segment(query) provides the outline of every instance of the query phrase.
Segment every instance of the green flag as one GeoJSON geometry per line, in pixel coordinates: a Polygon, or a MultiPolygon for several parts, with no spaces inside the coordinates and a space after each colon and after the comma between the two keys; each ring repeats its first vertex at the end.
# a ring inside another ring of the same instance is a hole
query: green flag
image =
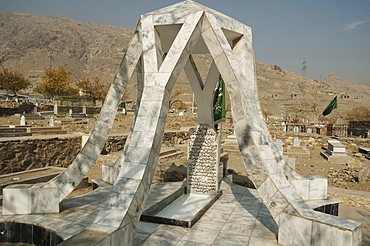
{"type": "Polygon", "coordinates": [[[335,96],[335,97],[329,104],[323,112],[322,115],[325,116],[331,113],[331,111],[337,108],[337,96],[335,96]]]}
{"type": "Polygon", "coordinates": [[[214,99],[213,103],[214,109],[214,121],[217,121],[221,119],[226,118],[226,112],[225,93],[225,84],[221,76],[219,78],[218,84],[214,92],[214,99]]]}

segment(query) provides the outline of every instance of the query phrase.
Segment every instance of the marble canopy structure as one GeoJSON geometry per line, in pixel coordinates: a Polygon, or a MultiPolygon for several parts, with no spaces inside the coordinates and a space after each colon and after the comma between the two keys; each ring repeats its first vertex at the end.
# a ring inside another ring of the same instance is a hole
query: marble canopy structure
{"type": "Polygon", "coordinates": [[[67,170],[47,183],[19,186],[10,186],[4,190],[4,201],[3,214],[59,213],[59,203],[73,191],[98,158],[111,129],[120,101],[135,67],[137,72],[138,84],[138,93],[137,108],[129,137],[122,154],[115,164],[117,172],[111,174],[114,184],[108,198],[92,224],[83,232],[70,240],[70,245],[76,240],[94,235],[96,245],[130,245],[148,194],[159,156],[171,92],[181,71],[184,69],[195,94],[198,106],[198,121],[200,125],[214,126],[212,106],[213,93],[219,74],[224,79],[230,98],[235,133],[244,164],[252,181],[279,227],[278,242],[283,245],[326,245],[330,244],[361,245],[361,224],[356,222],[314,211],[306,204],[306,200],[326,199],[326,179],[314,177],[302,177],[293,171],[285,162],[275,147],[262,116],[257,93],[251,28],[225,15],[189,0],[141,16],[129,46],[107,95],[98,120],[86,144],[67,170]],[[206,81],[202,81],[192,57],[195,54],[210,54],[213,59],[206,81]]]}

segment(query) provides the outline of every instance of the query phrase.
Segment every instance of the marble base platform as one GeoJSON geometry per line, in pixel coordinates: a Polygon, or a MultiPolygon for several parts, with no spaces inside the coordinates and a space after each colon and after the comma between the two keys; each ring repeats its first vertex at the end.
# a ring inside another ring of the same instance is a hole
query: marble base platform
{"type": "MultiPolygon", "coordinates": [[[[223,193],[218,199],[191,228],[187,228],[178,226],[145,222],[140,221],[134,237],[133,245],[213,245],[277,245],[278,227],[269,211],[263,202],[257,190],[244,187],[232,183],[226,178],[222,181],[220,189],[223,193]]],[[[60,214],[41,214],[0,216],[0,244],[8,242],[15,243],[25,243],[41,245],[55,245],[59,243],[70,245],[70,241],[75,236],[89,232],[88,239],[83,245],[94,245],[94,239],[100,235],[98,232],[85,230],[93,221],[106,200],[112,186],[102,181],[96,190],[84,195],[63,200],[60,214]]],[[[153,183],[143,211],[148,211],[153,207],[184,188],[184,182],[172,182],[168,183],[153,183]]],[[[309,204],[311,208],[322,212],[331,211],[334,215],[337,210],[337,200],[328,199],[324,201],[313,201],[309,204]]],[[[191,202],[201,204],[205,200],[190,196],[177,201],[181,203],[188,204],[191,209],[191,202]]],[[[186,217],[189,210],[185,209],[182,214],[182,218],[186,217]]],[[[295,226],[302,226],[293,221],[291,229],[295,226]]],[[[165,213],[170,214],[173,209],[168,209],[165,213]]],[[[324,235],[330,236],[331,232],[327,231],[324,235]]]]}
{"type": "MultiPolygon", "coordinates": [[[[224,193],[192,228],[186,228],[177,226],[144,222],[139,222],[138,229],[134,237],[134,245],[278,245],[277,239],[278,228],[267,208],[256,190],[233,184],[227,180],[222,182],[221,189],[224,193]]],[[[62,205],[62,212],[58,214],[36,214],[28,215],[0,216],[0,228],[6,228],[1,232],[0,243],[10,241],[14,243],[22,242],[25,237],[22,228],[32,230],[35,239],[45,240],[41,243],[48,245],[52,240],[65,241],[82,232],[93,222],[96,215],[101,208],[112,186],[100,186],[99,188],[85,195],[63,200],[62,205]],[[13,228],[18,228],[17,232],[9,230],[13,228]],[[24,225],[38,225],[31,227],[24,225]]],[[[172,194],[183,186],[183,182],[174,182],[172,183],[153,183],[144,210],[151,207],[172,194]]]]}
{"type": "Polygon", "coordinates": [[[154,206],[161,211],[150,214],[150,209],[144,211],[141,217],[141,221],[163,224],[180,226],[190,228],[198,221],[217,200],[222,194],[222,192],[218,192],[220,193],[214,195],[194,194],[190,193],[188,194],[182,194],[175,200],[168,204],[164,203],[165,207],[158,206],[156,203],[154,206]]]}

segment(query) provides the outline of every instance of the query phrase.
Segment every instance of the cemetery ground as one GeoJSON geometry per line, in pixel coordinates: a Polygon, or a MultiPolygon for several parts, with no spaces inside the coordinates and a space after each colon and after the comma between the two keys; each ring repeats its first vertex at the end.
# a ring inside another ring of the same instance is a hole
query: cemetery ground
{"type": "MultiPolygon", "coordinates": [[[[370,244],[370,222],[368,219],[370,216],[370,178],[365,182],[359,182],[358,178],[359,170],[364,169],[370,170],[370,161],[362,156],[356,154],[356,146],[351,145],[347,150],[350,156],[357,160],[361,161],[361,168],[357,167],[350,167],[346,164],[340,164],[329,162],[320,155],[323,146],[327,148],[326,139],[316,134],[310,134],[310,140],[311,142],[308,148],[311,154],[311,158],[296,158],[296,172],[302,175],[320,175],[328,177],[328,195],[341,201],[340,205],[339,216],[355,220],[363,223],[363,245],[370,244]]],[[[162,150],[169,147],[179,149],[185,153],[172,159],[160,160],[157,169],[161,169],[162,173],[158,171],[155,175],[155,181],[178,181],[186,178],[186,163],[187,141],[184,139],[180,139],[175,143],[171,144],[167,143],[162,146],[162,150]],[[169,169],[171,172],[164,175],[169,169]],[[172,180],[167,177],[175,178],[172,180]]],[[[56,125],[61,124],[64,130],[67,130],[69,134],[78,133],[88,134],[93,129],[97,116],[89,118],[56,120],[56,125]]],[[[197,117],[189,112],[182,116],[174,113],[167,116],[166,131],[175,131],[181,128],[191,127],[197,125],[197,117]]],[[[96,163],[92,168],[87,175],[89,180],[101,178],[102,163],[115,162],[122,152],[120,151],[101,155],[96,163]]],[[[118,113],[110,134],[128,134],[132,123],[133,113],[129,112],[126,116],[118,113]]],[[[227,164],[227,168],[233,170],[242,176],[247,174],[238,151],[229,151],[227,164]]],[[[291,142],[294,137],[297,137],[297,133],[291,132],[281,132],[274,130],[270,132],[274,140],[279,139],[283,140],[285,146],[291,142]]],[[[0,117],[0,125],[19,125],[19,118],[12,116],[7,117],[0,117]]],[[[227,119],[224,123],[223,138],[233,133],[231,120],[227,119]]],[[[48,126],[48,119],[42,121],[36,121],[26,122],[27,125],[38,126],[48,126]]],[[[77,196],[85,193],[91,191],[91,187],[87,187],[76,191],[69,196],[77,196]]],[[[368,145],[366,146],[357,146],[370,148],[370,140],[364,142],[368,145]]],[[[224,147],[224,151],[228,152],[227,147],[224,147]]],[[[307,142],[301,141],[303,146],[307,142]]],[[[306,133],[302,138],[307,137],[306,133]]],[[[370,172],[366,172],[369,177],[370,172]]]]}

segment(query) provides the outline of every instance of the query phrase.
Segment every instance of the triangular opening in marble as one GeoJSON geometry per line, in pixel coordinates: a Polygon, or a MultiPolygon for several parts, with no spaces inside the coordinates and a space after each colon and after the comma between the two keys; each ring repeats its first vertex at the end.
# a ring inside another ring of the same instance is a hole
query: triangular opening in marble
{"type": "Polygon", "coordinates": [[[156,25],[154,26],[156,31],[157,31],[159,36],[161,40],[161,49],[163,54],[168,52],[170,49],[182,26],[182,24],[173,24],[171,25],[156,25]]]}
{"type": "Polygon", "coordinates": [[[237,42],[242,38],[243,34],[238,33],[227,29],[221,28],[221,29],[227,40],[231,48],[232,49],[233,49],[237,42]]]}

